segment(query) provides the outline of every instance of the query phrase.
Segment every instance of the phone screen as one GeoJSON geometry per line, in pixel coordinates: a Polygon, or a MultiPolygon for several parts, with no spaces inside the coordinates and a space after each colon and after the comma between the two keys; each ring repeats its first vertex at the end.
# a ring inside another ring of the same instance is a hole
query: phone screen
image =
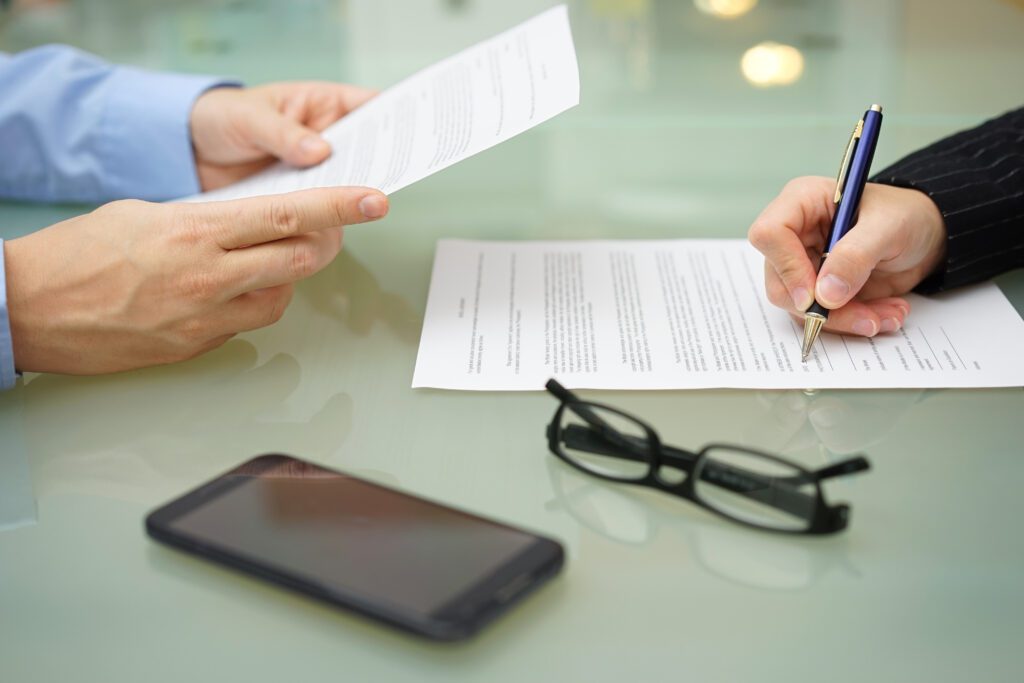
{"type": "Polygon", "coordinates": [[[234,482],[208,500],[169,521],[170,530],[256,561],[265,566],[380,603],[423,614],[432,613],[514,558],[537,540],[533,535],[298,460],[284,459],[269,464],[259,458],[224,476],[234,482]]]}

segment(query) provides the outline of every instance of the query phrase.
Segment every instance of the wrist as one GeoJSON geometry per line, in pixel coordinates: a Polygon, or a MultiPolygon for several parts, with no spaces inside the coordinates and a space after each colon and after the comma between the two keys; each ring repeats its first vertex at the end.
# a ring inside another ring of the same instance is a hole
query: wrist
{"type": "Polygon", "coordinates": [[[205,192],[231,183],[223,179],[224,172],[222,161],[218,159],[218,150],[223,154],[222,148],[226,141],[231,141],[236,135],[226,124],[225,110],[231,103],[224,98],[225,91],[239,91],[243,86],[239,83],[221,82],[213,85],[197,95],[189,114],[189,128],[191,147],[196,176],[200,190],[205,192]]]}
{"type": "Polygon", "coordinates": [[[225,144],[224,136],[232,131],[224,124],[230,117],[227,111],[231,104],[231,94],[245,89],[241,83],[226,81],[213,83],[196,95],[189,112],[188,122],[192,146],[197,161],[206,160],[210,155],[210,148],[225,144]]]}
{"type": "Polygon", "coordinates": [[[33,265],[33,252],[31,235],[5,242],[5,254],[7,282],[7,304],[11,338],[11,345],[15,366],[19,372],[30,371],[46,371],[46,363],[40,356],[45,355],[44,342],[47,336],[40,324],[46,320],[45,305],[37,295],[39,288],[31,275],[39,269],[33,265]]]}
{"type": "Polygon", "coordinates": [[[914,218],[911,224],[918,242],[919,253],[923,255],[920,265],[918,281],[922,281],[943,267],[946,261],[948,237],[944,217],[935,202],[923,191],[906,188],[908,200],[912,203],[911,211],[914,218]]]}
{"type": "Polygon", "coordinates": [[[27,255],[23,248],[24,237],[6,242],[4,250],[7,285],[7,312],[10,329],[12,353],[14,358],[15,366],[20,370],[24,370],[25,366],[23,362],[30,353],[28,349],[28,334],[21,314],[30,306],[25,295],[24,267],[27,255]]]}

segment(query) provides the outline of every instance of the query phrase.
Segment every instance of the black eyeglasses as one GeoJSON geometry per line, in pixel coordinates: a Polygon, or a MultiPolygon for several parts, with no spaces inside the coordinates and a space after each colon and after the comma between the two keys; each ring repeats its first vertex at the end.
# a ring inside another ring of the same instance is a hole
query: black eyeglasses
{"type": "Polygon", "coordinates": [[[759,529],[796,534],[830,534],[846,529],[850,510],[847,504],[827,505],[820,481],[867,470],[871,467],[865,456],[858,456],[812,471],[774,455],[728,444],[709,444],[697,453],[662,444],[655,430],[639,419],[609,406],[583,401],[552,378],[545,388],[562,402],[547,429],[549,448],[554,455],[581,471],[611,481],[643,485],[687,499],[727,519],[759,529]]]}

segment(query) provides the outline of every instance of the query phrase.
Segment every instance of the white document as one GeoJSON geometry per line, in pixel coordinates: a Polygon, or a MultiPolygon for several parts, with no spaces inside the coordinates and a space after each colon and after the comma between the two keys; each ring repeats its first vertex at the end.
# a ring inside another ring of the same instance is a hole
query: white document
{"type": "Polygon", "coordinates": [[[1024,322],[996,285],[989,283],[934,297],[908,296],[912,309],[904,329],[870,339],[823,332],[807,363],[800,362],[802,327],[766,300],[763,279],[763,258],[744,240],[679,240],[500,242],[441,240],[437,248],[413,386],[473,390],[538,390],[552,376],[569,387],[613,389],[772,388],[920,388],[1024,386],[1024,322]]]}
{"type": "Polygon", "coordinates": [[[387,90],[335,123],[322,134],[333,147],[332,156],[316,167],[300,170],[280,163],[252,177],[222,189],[190,197],[185,201],[211,201],[280,193],[308,188],[352,185],[373,187],[389,194],[530,129],[579,103],[579,73],[566,7],[561,4],[505,32],[424,69],[387,90]]]}

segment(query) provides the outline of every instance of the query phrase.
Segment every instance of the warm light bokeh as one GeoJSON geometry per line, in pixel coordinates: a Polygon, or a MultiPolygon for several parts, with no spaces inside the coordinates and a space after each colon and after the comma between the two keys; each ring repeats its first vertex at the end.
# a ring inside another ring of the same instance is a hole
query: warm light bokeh
{"type": "Polygon", "coordinates": [[[750,48],[744,54],[741,61],[741,69],[744,76],[751,84],[760,87],[768,87],[792,84],[802,76],[804,68],[804,59],[802,53],[795,47],[788,45],[767,41],[750,48]]]}
{"type": "Polygon", "coordinates": [[[695,7],[702,12],[723,19],[733,19],[745,15],[757,5],[758,0],[694,0],[695,7]]]}

